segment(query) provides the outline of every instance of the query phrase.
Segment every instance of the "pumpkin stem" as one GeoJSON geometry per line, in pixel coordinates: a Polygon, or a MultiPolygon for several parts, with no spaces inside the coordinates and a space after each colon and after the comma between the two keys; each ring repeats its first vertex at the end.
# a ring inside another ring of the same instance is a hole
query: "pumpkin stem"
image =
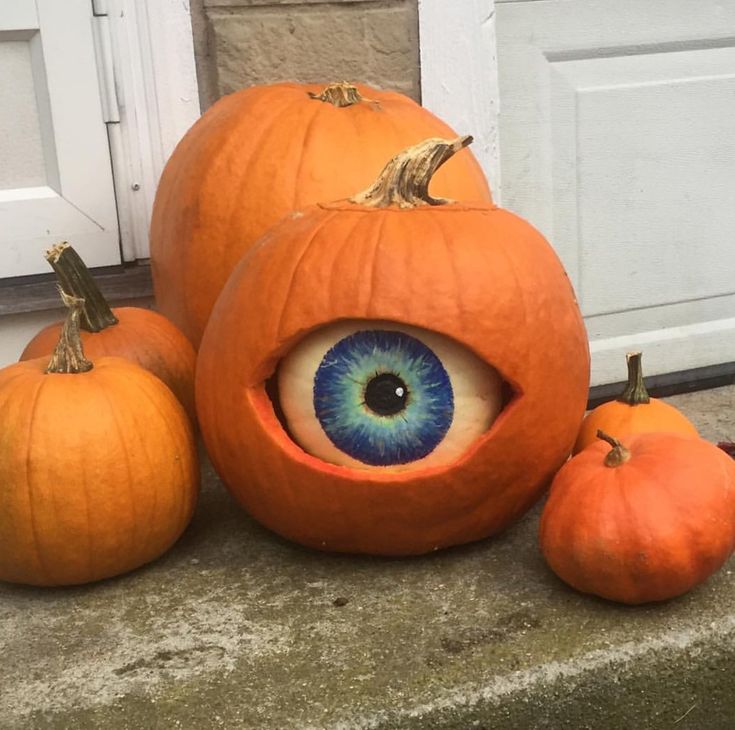
{"type": "Polygon", "coordinates": [[[308,92],[309,97],[332,105],[339,108],[348,107],[366,100],[361,96],[357,88],[348,82],[343,81],[331,83],[319,94],[308,92]]]}
{"type": "Polygon", "coordinates": [[[93,364],[85,358],[80,336],[80,320],[84,310],[85,300],[68,294],[59,286],[59,290],[63,303],[68,309],[66,318],[63,324],[60,337],[45,372],[50,373],[72,373],[76,374],[88,371],[93,368],[93,364]]]}
{"type": "Polygon", "coordinates": [[[596,436],[610,444],[613,448],[605,457],[604,464],[609,467],[617,467],[628,461],[631,457],[631,453],[620,441],[600,430],[597,430],[596,436]]]}
{"type": "Polygon", "coordinates": [[[63,290],[72,296],[83,300],[84,304],[81,321],[81,327],[85,330],[91,332],[98,332],[119,322],[102,294],[88,269],[79,255],[68,242],[62,242],[53,246],[45,253],[45,257],[55,272],[60,286],[63,290]]]}
{"type": "Polygon", "coordinates": [[[627,365],[628,369],[628,380],[625,389],[616,400],[632,406],[650,402],[650,397],[644,384],[642,370],[642,352],[632,352],[626,354],[627,365]]]}
{"type": "Polygon", "coordinates": [[[364,206],[381,208],[396,205],[402,208],[412,208],[425,205],[442,205],[452,201],[431,197],[427,191],[432,177],[443,163],[449,159],[457,152],[470,144],[474,139],[468,135],[451,140],[431,138],[404,150],[391,159],[383,169],[374,183],[366,190],[352,197],[350,201],[364,206]]]}

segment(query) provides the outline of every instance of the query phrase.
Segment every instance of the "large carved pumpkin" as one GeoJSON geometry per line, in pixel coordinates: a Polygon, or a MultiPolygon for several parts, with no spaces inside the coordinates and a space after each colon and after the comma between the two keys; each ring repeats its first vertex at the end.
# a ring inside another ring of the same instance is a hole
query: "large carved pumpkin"
{"type": "Polygon", "coordinates": [[[195,392],[201,429],[211,457],[223,480],[252,515],[276,532],[306,545],[327,550],[397,555],[419,553],[483,538],[504,528],[531,506],[569,453],[584,412],[588,386],[589,360],[586,334],[570,283],[553,250],[536,230],[517,216],[486,203],[453,203],[431,198],[427,190],[432,171],[470,140],[430,140],[392,159],[375,187],[353,200],[315,206],[296,213],[273,229],[242,259],[217,302],[200,348],[195,392]]]}
{"type": "MultiPolygon", "coordinates": [[[[202,116],[177,146],[163,172],[155,200],[151,228],[152,272],[158,308],[198,346],[213,304],[239,258],[255,240],[290,211],[309,204],[347,197],[371,184],[387,160],[402,149],[431,136],[454,136],[451,128],[404,95],[359,85],[333,84],[324,89],[316,85],[283,83],[249,88],[220,99],[202,116]]],[[[452,168],[438,173],[432,192],[464,200],[490,200],[490,193],[480,167],[468,150],[459,156],[452,168]]]]}

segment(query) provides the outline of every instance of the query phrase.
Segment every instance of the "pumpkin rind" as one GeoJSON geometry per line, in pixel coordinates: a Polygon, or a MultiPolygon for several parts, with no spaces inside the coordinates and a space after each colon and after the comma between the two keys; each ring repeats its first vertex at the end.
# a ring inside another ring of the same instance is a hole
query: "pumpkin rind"
{"type": "Polygon", "coordinates": [[[540,544],[547,563],[560,578],[579,591],[630,604],[665,600],[682,594],[702,582],[721,566],[735,547],[735,468],[731,459],[713,444],[681,434],[652,432],[635,434],[619,440],[631,455],[616,467],[604,465],[611,447],[601,442],[592,444],[562,467],[554,479],[541,519],[540,544]]]}
{"type": "MultiPolygon", "coordinates": [[[[139,307],[116,307],[112,309],[119,322],[98,332],[81,331],[81,338],[85,353],[93,360],[107,356],[121,357],[139,365],[160,379],[172,390],[194,423],[196,416],[194,397],[194,377],[196,354],[190,342],[172,323],[159,313],[139,307]]],[[[51,354],[59,336],[63,323],[57,322],[49,325],[37,333],[24,349],[20,357],[21,362],[51,354]]]]}
{"type": "Polygon", "coordinates": [[[503,529],[532,505],[569,453],[585,408],[589,374],[588,340],[570,283],[555,253],[537,231],[515,215],[488,205],[453,204],[411,209],[371,208],[346,202],[312,207],[294,214],[269,232],[238,265],[217,303],[201,346],[197,372],[197,405],[201,428],[210,455],[224,482],[252,515],[278,533],[312,547],[336,551],[396,555],[421,553],[486,537],[503,529]],[[367,472],[325,463],[301,450],[287,435],[278,420],[264,386],[282,356],[309,331],[341,319],[389,320],[431,330],[452,338],[498,370],[516,394],[491,427],[458,461],[446,466],[395,473],[367,472]]]}
{"type": "MultiPolygon", "coordinates": [[[[324,89],[319,85],[284,83],[248,88],[220,99],[197,121],[175,149],[164,170],[158,187],[151,224],[151,262],[156,298],[159,308],[198,346],[213,304],[239,258],[264,232],[292,210],[314,203],[344,198],[369,185],[387,160],[404,147],[430,136],[452,136],[451,128],[404,95],[355,85],[363,100],[339,106],[313,98],[324,89]]],[[[470,151],[463,151],[451,165],[437,173],[432,190],[436,195],[467,201],[491,201],[483,173],[470,151]]]]}
{"type": "Polygon", "coordinates": [[[97,358],[91,371],[74,374],[44,374],[48,357],[10,365],[0,371],[0,580],[38,585],[65,585],[86,583],[126,572],[157,558],[175,542],[191,519],[196,499],[199,475],[192,431],[183,409],[171,392],[154,375],[121,358],[97,358]]]}
{"type": "Polygon", "coordinates": [[[644,385],[641,367],[641,352],[634,352],[627,355],[629,378],[624,391],[616,400],[607,402],[598,406],[584,417],[572,454],[576,454],[597,440],[597,432],[601,430],[621,437],[629,434],[649,432],[670,432],[698,437],[697,429],[678,409],[667,403],[649,396],[644,385]]]}

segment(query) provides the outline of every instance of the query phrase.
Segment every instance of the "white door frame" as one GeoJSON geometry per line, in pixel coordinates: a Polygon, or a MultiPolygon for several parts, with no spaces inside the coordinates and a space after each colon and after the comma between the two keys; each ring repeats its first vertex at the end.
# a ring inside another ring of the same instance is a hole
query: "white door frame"
{"type": "Polygon", "coordinates": [[[488,179],[496,203],[501,201],[501,175],[498,132],[499,96],[495,25],[495,0],[418,0],[422,104],[443,119],[460,134],[472,134],[475,140],[472,148],[488,179]]]}
{"type": "Polygon", "coordinates": [[[164,165],[179,140],[200,114],[189,0],[92,0],[95,13],[100,73],[116,189],[123,258],[128,261],[149,258],[148,234],[155,191],[164,165]]]}

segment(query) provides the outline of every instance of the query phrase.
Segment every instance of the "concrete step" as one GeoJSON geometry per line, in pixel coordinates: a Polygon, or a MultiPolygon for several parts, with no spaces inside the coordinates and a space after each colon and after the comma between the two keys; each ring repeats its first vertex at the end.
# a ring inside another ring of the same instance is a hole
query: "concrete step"
{"type": "MultiPolygon", "coordinates": [[[[537,547],[538,508],[499,538],[421,558],[394,560],[324,555],[287,543],[255,524],[235,506],[208,465],[204,465],[205,488],[195,522],[175,548],[157,562],[132,574],[87,587],[51,591],[0,585],[0,728],[256,728],[293,729],[440,728],[505,730],[576,728],[733,730],[735,724],[735,561],[690,594],[664,604],[630,608],[579,595],[560,582],[545,566],[537,547]]],[[[673,398],[711,440],[735,436],[735,385],[673,398]]]]}

